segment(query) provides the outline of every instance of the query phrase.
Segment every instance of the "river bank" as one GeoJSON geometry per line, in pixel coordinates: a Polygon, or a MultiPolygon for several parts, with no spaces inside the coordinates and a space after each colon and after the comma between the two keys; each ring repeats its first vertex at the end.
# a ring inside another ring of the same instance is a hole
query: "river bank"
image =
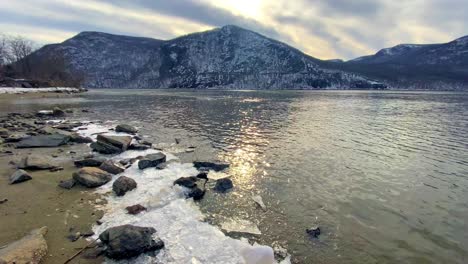
{"type": "MultiPolygon", "coordinates": [[[[11,243],[28,234],[31,230],[47,226],[48,232],[44,237],[49,250],[42,258],[42,263],[63,263],[88,243],[87,236],[104,241],[101,235],[125,224],[157,230],[158,239],[149,245],[163,243],[163,249],[157,248],[156,254],[139,254],[147,252],[145,244],[137,248],[134,261],[145,263],[156,261],[163,263],[220,263],[274,263],[273,251],[270,247],[251,245],[245,240],[238,240],[227,237],[217,228],[207,223],[193,200],[202,199],[205,192],[214,191],[224,192],[233,187],[224,184],[230,180],[206,179],[207,171],[225,169],[227,165],[207,163],[181,163],[178,157],[162,150],[161,145],[147,142],[130,125],[123,129],[106,123],[94,122],[90,123],[67,119],[72,110],[53,108],[33,113],[10,113],[2,118],[0,159],[2,182],[0,189],[2,214],[0,236],[0,261],[5,255],[12,256],[11,243]],[[124,174],[134,180],[136,188],[121,198],[115,189],[116,181],[125,178],[124,174]],[[13,177],[23,167],[29,178],[14,183],[13,177]],[[96,184],[93,173],[87,173],[98,169],[105,179],[96,184]],[[133,205],[141,207],[136,217],[127,207],[133,205]],[[154,155],[164,155],[164,161],[154,165],[154,155]],[[125,140],[126,146],[115,144],[114,140],[125,140]],[[68,140],[57,144],[57,138],[68,140]],[[91,160],[100,161],[99,165],[90,163],[91,160]],[[150,164],[142,168],[144,162],[150,164]],[[86,176],[75,176],[82,173],[86,176]],[[76,160],[86,162],[80,164],[76,160]],[[116,146],[122,149],[116,151],[116,146]],[[103,140],[107,136],[109,141],[103,140]]],[[[108,247],[99,247],[97,251],[83,253],[79,258],[79,263],[99,263],[103,261],[102,253],[112,257],[108,247]],[[95,252],[95,258],[89,258],[95,252]]],[[[190,148],[183,152],[189,153],[194,151],[190,148]]],[[[231,225],[231,231],[239,230],[231,225]]],[[[167,149],[174,148],[169,144],[167,149]]],[[[131,232],[126,229],[121,232],[131,232]]]]}

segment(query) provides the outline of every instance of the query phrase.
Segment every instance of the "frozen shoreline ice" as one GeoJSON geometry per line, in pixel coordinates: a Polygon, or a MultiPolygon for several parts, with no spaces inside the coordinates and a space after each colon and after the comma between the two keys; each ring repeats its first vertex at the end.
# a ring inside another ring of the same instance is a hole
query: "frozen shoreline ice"
{"type": "Polygon", "coordinates": [[[27,93],[54,92],[67,92],[65,91],[72,92],[77,92],[80,90],[76,88],[66,87],[58,87],[38,88],[29,88],[9,87],[0,87],[0,94],[22,94],[27,93]]]}

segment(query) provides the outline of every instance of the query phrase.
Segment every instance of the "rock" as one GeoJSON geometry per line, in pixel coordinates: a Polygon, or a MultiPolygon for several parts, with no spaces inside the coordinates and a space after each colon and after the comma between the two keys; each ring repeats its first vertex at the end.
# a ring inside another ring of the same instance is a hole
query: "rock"
{"type": "Polygon", "coordinates": [[[89,146],[95,151],[104,154],[117,154],[122,152],[122,150],[121,149],[110,144],[109,144],[102,142],[94,142],[89,146]]]}
{"type": "Polygon", "coordinates": [[[8,202],[8,199],[6,198],[2,199],[0,199],[0,204],[2,204],[8,202]]]}
{"type": "Polygon", "coordinates": [[[77,232],[73,234],[69,234],[67,237],[67,239],[68,239],[72,242],[76,242],[81,236],[80,232],[77,232]]]}
{"type": "Polygon", "coordinates": [[[174,181],[174,185],[177,185],[182,186],[188,188],[194,188],[198,185],[196,183],[198,179],[195,177],[182,177],[174,181]]]}
{"type": "Polygon", "coordinates": [[[204,197],[205,193],[205,190],[198,187],[196,187],[191,189],[190,189],[186,196],[188,198],[193,198],[195,200],[200,200],[204,197]]]}
{"type": "Polygon", "coordinates": [[[256,196],[252,196],[252,200],[262,208],[262,210],[266,211],[266,207],[261,196],[257,195],[256,196]]]}
{"type": "Polygon", "coordinates": [[[154,239],[153,234],[157,231],[151,227],[141,227],[129,225],[124,225],[110,228],[99,235],[99,239],[107,246],[106,253],[107,257],[114,259],[126,259],[137,256],[146,252],[158,250],[164,248],[164,242],[158,238],[154,239]]]}
{"type": "Polygon", "coordinates": [[[132,215],[135,215],[147,210],[147,208],[139,204],[135,204],[137,205],[134,205],[126,207],[127,212],[132,215]]]}
{"type": "Polygon", "coordinates": [[[139,131],[134,127],[129,125],[123,124],[119,124],[121,125],[117,125],[115,129],[116,132],[122,132],[126,133],[133,134],[137,133],[139,131]]]}
{"type": "Polygon", "coordinates": [[[99,167],[105,160],[105,158],[101,158],[98,157],[94,158],[86,158],[79,160],[74,161],[75,166],[78,167],[99,167]]]}
{"type": "Polygon", "coordinates": [[[52,169],[57,167],[56,165],[51,163],[51,162],[48,158],[44,156],[40,156],[31,154],[25,157],[24,156],[18,165],[19,170],[20,169],[35,170],[43,170],[52,169]]]}
{"type": "Polygon", "coordinates": [[[232,180],[231,180],[228,178],[224,178],[216,181],[216,185],[215,185],[214,189],[219,192],[224,192],[228,191],[228,190],[233,188],[233,185],[232,180]]]}
{"type": "Polygon", "coordinates": [[[9,131],[3,128],[0,128],[0,137],[4,137],[5,138],[9,136],[9,131]]]}
{"type": "Polygon", "coordinates": [[[128,149],[131,150],[145,150],[150,149],[150,146],[137,143],[133,144],[131,144],[128,149]]]}
{"type": "Polygon", "coordinates": [[[307,235],[308,233],[311,237],[315,238],[319,238],[318,237],[321,233],[321,231],[319,227],[313,227],[315,228],[307,229],[306,228],[307,235]]]}
{"type": "Polygon", "coordinates": [[[127,150],[132,140],[133,139],[129,136],[116,136],[102,135],[98,135],[97,138],[98,142],[101,142],[109,144],[118,148],[122,150],[120,151],[124,151],[127,150]]]}
{"type": "Polygon", "coordinates": [[[78,183],[84,186],[89,188],[98,187],[103,185],[110,181],[112,178],[111,174],[108,173],[98,168],[92,167],[85,167],[81,169],[73,174],[73,179],[78,183]]]}
{"type": "Polygon", "coordinates": [[[160,153],[151,154],[147,155],[141,159],[139,160],[138,165],[139,169],[143,170],[144,169],[151,167],[155,167],[161,163],[166,162],[166,155],[162,154],[164,153],[158,152],[160,153]]]}
{"type": "Polygon", "coordinates": [[[56,117],[60,117],[65,116],[65,111],[64,111],[58,107],[54,107],[52,111],[52,115],[56,117]]]}
{"type": "Polygon", "coordinates": [[[213,170],[217,172],[224,170],[228,168],[229,168],[229,164],[220,163],[206,162],[200,162],[197,161],[193,162],[194,166],[196,166],[194,167],[201,171],[206,171],[213,170]]]}
{"type": "Polygon", "coordinates": [[[9,263],[22,264],[39,264],[43,258],[47,254],[48,248],[44,235],[47,233],[47,227],[42,227],[42,228],[34,230],[28,235],[19,240],[8,245],[4,248],[0,249],[0,263],[4,263],[11,264],[9,263]]]}
{"type": "Polygon", "coordinates": [[[125,168],[123,167],[118,163],[114,162],[110,160],[107,160],[100,165],[100,169],[115,175],[121,173],[125,171],[125,168]]]}
{"type": "Polygon", "coordinates": [[[125,193],[134,189],[137,187],[137,183],[131,178],[125,176],[121,176],[114,182],[112,188],[114,192],[117,196],[121,196],[125,195],[125,193]]]}
{"type": "Polygon", "coordinates": [[[60,187],[66,189],[70,189],[74,187],[76,183],[76,179],[75,181],[73,178],[71,179],[59,181],[61,182],[57,185],[60,187]]]}
{"type": "Polygon", "coordinates": [[[10,176],[10,184],[15,184],[30,180],[33,178],[25,171],[20,169],[18,170],[10,176]]]}
{"type": "Polygon", "coordinates": [[[85,259],[97,259],[97,258],[105,253],[105,247],[99,246],[95,248],[89,248],[85,250],[82,257],[85,259]]]}
{"type": "Polygon", "coordinates": [[[200,179],[203,179],[208,180],[208,174],[205,172],[200,172],[196,177],[200,179]]]}
{"type": "Polygon", "coordinates": [[[64,168],[60,166],[55,167],[48,170],[51,172],[55,172],[59,171],[64,170],[64,168]]]}
{"type": "Polygon", "coordinates": [[[7,143],[16,143],[22,141],[24,139],[29,138],[29,136],[22,134],[12,134],[7,137],[3,138],[4,142],[7,143]]]}
{"type": "Polygon", "coordinates": [[[69,136],[61,134],[52,134],[50,135],[45,135],[33,136],[23,139],[16,144],[17,149],[18,148],[25,148],[46,147],[55,147],[67,144],[69,142],[70,138],[69,136]]]}
{"type": "Polygon", "coordinates": [[[70,136],[70,141],[73,142],[81,144],[93,143],[93,141],[92,139],[88,137],[84,137],[78,134],[74,133],[73,132],[70,136]]]}
{"type": "Polygon", "coordinates": [[[141,140],[137,143],[144,145],[146,145],[150,147],[152,146],[152,143],[148,141],[145,140],[141,140]]]}

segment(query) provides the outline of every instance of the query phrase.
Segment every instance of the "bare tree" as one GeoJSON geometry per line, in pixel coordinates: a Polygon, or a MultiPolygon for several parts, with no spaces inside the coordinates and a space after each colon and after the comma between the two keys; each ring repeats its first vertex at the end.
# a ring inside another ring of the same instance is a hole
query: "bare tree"
{"type": "Polygon", "coordinates": [[[5,74],[5,70],[4,67],[8,60],[8,48],[6,36],[2,34],[0,34],[0,79],[4,79],[3,78],[5,74]]]}
{"type": "Polygon", "coordinates": [[[30,62],[28,57],[35,49],[35,44],[31,41],[25,38],[20,36],[16,36],[8,39],[9,55],[8,57],[9,63],[14,64],[19,72],[24,76],[28,76],[31,71],[30,62]]]}

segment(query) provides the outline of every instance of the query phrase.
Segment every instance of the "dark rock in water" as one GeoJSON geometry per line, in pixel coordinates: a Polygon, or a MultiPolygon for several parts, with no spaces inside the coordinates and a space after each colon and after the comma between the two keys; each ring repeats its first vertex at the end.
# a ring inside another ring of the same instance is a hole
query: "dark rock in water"
{"type": "Polygon", "coordinates": [[[76,242],[81,236],[82,235],[78,232],[77,232],[73,234],[69,234],[67,237],[67,239],[68,239],[72,242],[76,242]]]}
{"type": "Polygon", "coordinates": [[[231,180],[228,178],[224,178],[216,181],[216,185],[215,185],[214,189],[219,192],[224,192],[228,191],[228,190],[233,188],[233,185],[232,180],[231,180]]]}
{"type": "Polygon", "coordinates": [[[91,143],[90,147],[95,151],[104,154],[117,154],[122,152],[123,151],[119,148],[107,143],[101,142],[97,141],[99,142],[95,142],[91,143]]]}
{"type": "Polygon", "coordinates": [[[193,177],[182,177],[174,181],[174,185],[177,185],[182,186],[188,188],[194,188],[198,185],[196,183],[198,179],[199,178],[193,177]]]}
{"type": "Polygon", "coordinates": [[[56,165],[51,163],[51,162],[48,158],[44,156],[33,155],[29,155],[27,156],[22,158],[19,164],[18,163],[18,168],[22,169],[33,170],[43,170],[52,169],[57,167],[56,165]]]}
{"type": "Polygon", "coordinates": [[[205,172],[200,172],[196,177],[200,179],[203,179],[208,180],[208,174],[205,172]]]}
{"type": "Polygon", "coordinates": [[[55,167],[48,170],[51,172],[55,172],[59,171],[64,170],[64,168],[60,166],[55,167]]]}
{"type": "Polygon", "coordinates": [[[85,259],[96,259],[105,253],[105,247],[101,246],[100,246],[93,248],[89,248],[85,250],[82,256],[85,259]]]}
{"type": "Polygon", "coordinates": [[[127,212],[132,215],[135,215],[147,210],[147,208],[139,204],[135,204],[137,205],[134,205],[126,207],[127,212]]]}
{"type": "Polygon", "coordinates": [[[150,146],[137,143],[133,144],[131,144],[128,149],[131,150],[146,150],[150,148],[150,146]]]}
{"type": "Polygon", "coordinates": [[[155,167],[157,170],[162,170],[167,168],[168,163],[167,162],[164,162],[159,164],[155,167]]]}
{"type": "Polygon", "coordinates": [[[157,231],[151,227],[141,227],[129,225],[124,225],[122,226],[113,227],[108,229],[99,235],[99,239],[107,246],[106,253],[107,257],[114,259],[126,259],[137,256],[145,252],[158,250],[164,248],[164,242],[158,238],[154,239],[153,234],[157,231]]]}
{"type": "Polygon", "coordinates": [[[197,187],[190,189],[190,190],[187,195],[187,198],[193,198],[195,200],[200,200],[204,197],[205,193],[205,190],[198,187],[197,187]]]}
{"type": "Polygon", "coordinates": [[[122,159],[124,160],[120,160],[119,163],[124,166],[131,165],[131,159],[122,159]]]}
{"type": "Polygon", "coordinates": [[[112,178],[111,174],[108,173],[98,168],[92,167],[85,167],[81,169],[73,174],[73,179],[78,183],[84,186],[89,188],[98,187],[105,184],[111,180],[112,178]]]}
{"type": "Polygon", "coordinates": [[[118,163],[114,162],[110,160],[107,160],[100,165],[100,169],[115,175],[121,173],[125,171],[125,168],[123,167],[118,163]]]}
{"type": "Polygon", "coordinates": [[[65,116],[65,111],[64,111],[58,107],[55,107],[52,112],[52,115],[56,117],[60,117],[65,116]]]}
{"type": "Polygon", "coordinates": [[[151,154],[147,155],[141,159],[139,160],[138,167],[142,170],[151,167],[155,167],[160,164],[164,162],[166,162],[166,155],[165,155],[162,153],[154,153],[156,154],[151,154]]]}
{"type": "Polygon", "coordinates": [[[133,134],[137,133],[139,131],[134,127],[129,125],[123,124],[119,124],[121,125],[117,125],[115,129],[116,132],[122,132],[126,133],[133,134]]]}
{"type": "Polygon", "coordinates": [[[217,172],[224,170],[228,168],[229,168],[229,164],[220,163],[206,162],[200,162],[197,161],[193,162],[194,166],[196,166],[194,167],[201,171],[206,171],[213,170],[217,172]]]}
{"type": "Polygon", "coordinates": [[[127,150],[132,140],[133,139],[129,136],[118,136],[102,135],[98,135],[97,137],[97,141],[103,143],[108,144],[120,149],[122,151],[120,152],[127,150]]]}
{"type": "Polygon", "coordinates": [[[152,145],[152,143],[148,141],[144,140],[141,140],[137,143],[151,147],[152,145]]]}
{"type": "Polygon", "coordinates": [[[59,181],[61,182],[57,185],[60,187],[66,189],[70,189],[74,187],[76,183],[77,182],[73,179],[67,179],[69,180],[65,180],[59,181]]]}
{"type": "Polygon", "coordinates": [[[117,196],[121,196],[125,195],[125,193],[134,189],[137,187],[137,183],[131,178],[125,176],[121,176],[115,181],[114,182],[112,188],[114,192],[117,196]]]}
{"type": "Polygon", "coordinates": [[[87,158],[79,160],[74,161],[75,166],[78,167],[99,167],[105,160],[105,158],[101,158],[98,157],[94,158],[87,158]]]}
{"type": "Polygon", "coordinates": [[[318,237],[321,233],[321,231],[319,227],[314,227],[316,228],[306,229],[307,235],[308,233],[311,237],[315,238],[319,238],[318,237]]]}
{"type": "Polygon", "coordinates": [[[88,137],[84,137],[75,133],[74,133],[70,135],[70,141],[76,143],[82,144],[93,143],[93,141],[92,139],[88,137]]]}
{"type": "Polygon", "coordinates": [[[53,134],[51,135],[45,135],[33,136],[23,139],[16,144],[17,149],[18,148],[25,148],[46,147],[55,147],[67,144],[70,140],[70,137],[66,135],[60,134],[53,134]]]}
{"type": "Polygon", "coordinates": [[[25,171],[20,169],[21,170],[18,170],[10,176],[10,184],[15,184],[30,180],[33,178],[25,171]]]}

